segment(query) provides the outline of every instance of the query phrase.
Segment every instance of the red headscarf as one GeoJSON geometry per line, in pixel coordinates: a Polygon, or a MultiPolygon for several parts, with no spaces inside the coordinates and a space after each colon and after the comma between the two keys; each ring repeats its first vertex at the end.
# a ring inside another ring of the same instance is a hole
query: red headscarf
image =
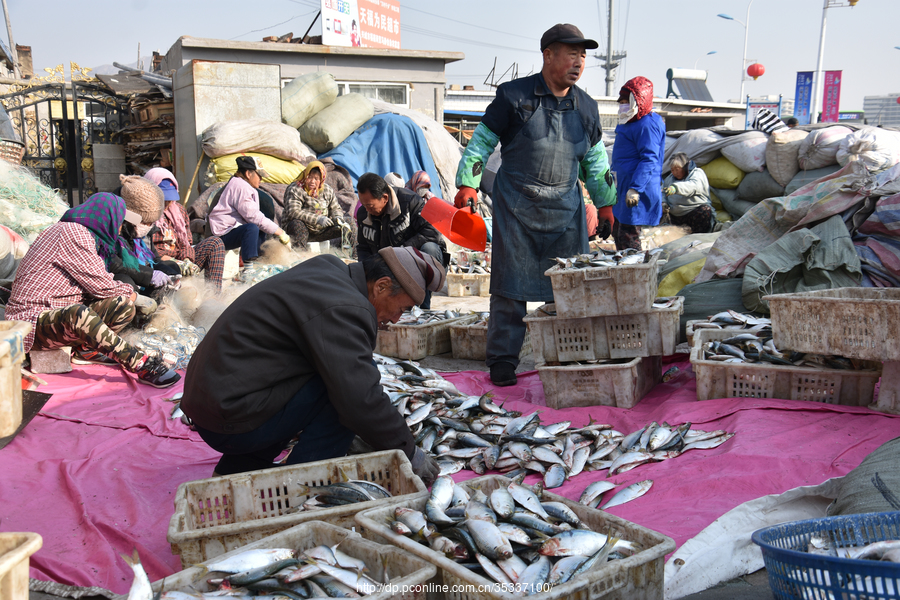
{"type": "Polygon", "coordinates": [[[626,82],[620,91],[619,100],[628,99],[628,92],[632,95],[638,108],[637,114],[628,122],[633,122],[652,112],[653,98],[653,85],[650,80],[642,76],[637,76],[626,82]]]}

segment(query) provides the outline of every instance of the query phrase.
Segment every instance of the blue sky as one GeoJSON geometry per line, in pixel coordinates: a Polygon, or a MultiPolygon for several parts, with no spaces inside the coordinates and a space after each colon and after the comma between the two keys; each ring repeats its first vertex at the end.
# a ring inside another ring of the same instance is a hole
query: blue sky
{"type": "MultiPolygon", "coordinates": [[[[297,37],[303,33],[318,10],[319,0],[263,0],[252,3],[235,0],[87,0],[7,0],[15,43],[32,46],[36,71],[71,61],[89,67],[116,62],[134,63],[140,42],[143,57],[155,50],[166,51],[180,35],[251,41],[292,31],[297,37]]],[[[401,0],[403,48],[465,52],[466,60],[448,65],[447,81],[481,88],[496,58],[499,74],[516,62],[521,76],[540,68],[539,38],[555,22],[573,22],[605,49],[607,0],[578,0],[556,4],[535,0],[456,0],[452,3],[429,0],[401,0]]],[[[614,50],[626,50],[629,56],[617,75],[616,90],[630,77],[643,74],[654,82],[657,96],[665,95],[666,69],[673,67],[708,69],[708,86],[715,100],[722,101],[739,97],[744,26],[715,16],[721,12],[745,22],[749,0],[615,0],[614,50]]],[[[859,0],[857,7],[828,9],[824,70],[843,70],[841,110],[862,110],[864,95],[900,94],[900,27],[900,0],[859,0]]],[[[781,94],[793,98],[796,71],[815,70],[824,0],[753,0],[750,9],[747,57],[763,64],[767,71],[759,80],[746,82],[745,91],[752,95],[781,94]]],[[[605,92],[605,73],[591,56],[580,85],[596,96],[605,92]]],[[[312,33],[322,30],[317,22],[312,33]]]]}

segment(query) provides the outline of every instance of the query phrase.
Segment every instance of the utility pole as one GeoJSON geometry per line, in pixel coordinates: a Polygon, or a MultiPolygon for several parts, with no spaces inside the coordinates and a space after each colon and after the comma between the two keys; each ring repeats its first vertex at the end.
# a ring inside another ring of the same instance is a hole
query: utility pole
{"type": "Polygon", "coordinates": [[[21,78],[21,74],[18,61],[16,48],[13,36],[6,0],[2,0],[2,5],[7,29],[10,46],[11,57],[13,64],[13,70],[15,78],[17,79],[21,78]]]}
{"type": "Polygon", "coordinates": [[[615,70],[626,56],[627,52],[613,53],[613,27],[614,21],[613,10],[614,0],[609,0],[608,5],[608,31],[607,50],[606,54],[594,54],[595,58],[605,61],[603,66],[606,72],[606,96],[614,96],[615,73],[615,70]]]}

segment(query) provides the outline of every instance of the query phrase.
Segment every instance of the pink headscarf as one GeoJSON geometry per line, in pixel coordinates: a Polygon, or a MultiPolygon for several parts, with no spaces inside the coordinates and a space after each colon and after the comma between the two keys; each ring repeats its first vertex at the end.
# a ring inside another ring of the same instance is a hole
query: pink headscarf
{"type": "MultiPolygon", "coordinates": [[[[177,245],[190,256],[192,255],[192,237],[184,209],[178,201],[166,201],[165,210],[156,225],[161,229],[166,225],[161,221],[167,217],[175,233],[177,245]]],[[[149,170],[143,177],[158,185],[165,180],[171,181],[178,192],[178,183],[175,177],[168,169],[157,167],[149,170]]]]}
{"type": "MultiPolygon", "coordinates": [[[[410,180],[406,183],[405,187],[410,190],[416,192],[419,188],[426,187],[431,188],[431,181],[429,175],[424,171],[420,170],[415,173],[410,180]]],[[[429,199],[435,195],[429,191],[425,194],[424,198],[429,199]]]]}

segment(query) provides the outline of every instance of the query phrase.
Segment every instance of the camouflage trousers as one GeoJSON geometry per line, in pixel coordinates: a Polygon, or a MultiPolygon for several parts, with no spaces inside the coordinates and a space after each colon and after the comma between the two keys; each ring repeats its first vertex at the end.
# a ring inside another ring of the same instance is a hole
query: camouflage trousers
{"type": "MultiPolygon", "coordinates": [[[[332,247],[340,248],[343,242],[344,230],[337,226],[332,226],[318,233],[312,233],[304,222],[298,220],[294,220],[286,223],[284,227],[285,232],[290,236],[293,249],[306,250],[308,242],[325,242],[331,240],[332,247]]],[[[355,248],[356,244],[356,237],[355,224],[351,224],[351,231],[347,233],[349,244],[351,248],[355,248]]]]}
{"type": "Polygon", "coordinates": [[[93,302],[89,305],[77,304],[62,308],[46,311],[39,316],[36,323],[33,350],[47,350],[70,346],[75,350],[95,350],[119,363],[128,370],[133,372],[142,367],[146,354],[117,335],[132,321],[135,314],[135,308],[126,297],[115,297],[93,302]]]}

